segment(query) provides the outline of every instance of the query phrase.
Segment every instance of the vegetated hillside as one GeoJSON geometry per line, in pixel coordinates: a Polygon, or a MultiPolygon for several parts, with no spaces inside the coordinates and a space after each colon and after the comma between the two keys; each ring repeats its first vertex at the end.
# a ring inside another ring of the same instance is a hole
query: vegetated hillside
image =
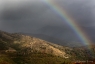
{"type": "Polygon", "coordinates": [[[83,47],[73,47],[72,50],[68,49],[65,49],[65,52],[70,55],[71,55],[71,58],[76,60],[87,61],[87,60],[91,61],[95,59],[95,46],[94,46],[90,48],[87,47],[89,46],[85,46],[83,47]]]}
{"type": "Polygon", "coordinates": [[[31,64],[62,64],[64,61],[65,63],[69,60],[64,58],[69,58],[69,54],[68,56],[62,49],[59,48],[62,48],[58,46],[60,45],[55,45],[54,43],[54,45],[51,43],[37,38],[24,35],[16,33],[13,33],[13,34],[2,31],[0,31],[0,64],[5,64],[3,63],[8,64],[26,64],[24,63],[31,64]]]}
{"type": "Polygon", "coordinates": [[[27,53],[30,53],[34,51],[39,52],[50,54],[57,55],[55,56],[65,57],[66,53],[63,51],[59,50],[59,49],[54,47],[54,46],[47,44],[50,43],[43,40],[36,38],[24,35],[18,34],[14,33],[16,34],[11,34],[1,31],[0,34],[0,38],[1,40],[0,41],[4,43],[0,43],[3,44],[1,45],[6,44],[5,48],[7,45],[7,47],[11,47],[17,50],[20,49],[18,50],[27,49],[28,50],[29,48],[29,52],[27,53]]]}
{"type": "Polygon", "coordinates": [[[31,37],[29,36],[16,33],[13,33],[13,34],[2,31],[0,31],[0,64],[5,64],[3,63],[8,64],[67,64],[65,63],[70,64],[74,61],[80,60],[82,61],[91,60],[95,59],[95,47],[94,45],[90,47],[93,47],[90,50],[85,47],[77,47],[73,48],[61,46],[56,44],[45,41],[34,37],[31,37]]]}

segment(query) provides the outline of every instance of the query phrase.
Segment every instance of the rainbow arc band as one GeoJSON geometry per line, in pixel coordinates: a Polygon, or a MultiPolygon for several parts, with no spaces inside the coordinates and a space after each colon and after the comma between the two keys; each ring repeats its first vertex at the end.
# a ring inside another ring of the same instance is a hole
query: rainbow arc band
{"type": "Polygon", "coordinates": [[[81,27],[80,29],[80,26],[75,22],[77,21],[72,18],[71,17],[65,10],[62,6],[62,9],[61,6],[60,6],[53,0],[43,0],[46,4],[52,8],[56,13],[60,15],[60,17],[62,17],[64,21],[65,18],[65,21],[77,35],[81,40],[83,45],[88,45],[88,48],[89,50],[91,47],[89,45],[91,45],[91,41],[89,37],[88,39],[88,37],[84,31],[83,31],[81,27]]]}

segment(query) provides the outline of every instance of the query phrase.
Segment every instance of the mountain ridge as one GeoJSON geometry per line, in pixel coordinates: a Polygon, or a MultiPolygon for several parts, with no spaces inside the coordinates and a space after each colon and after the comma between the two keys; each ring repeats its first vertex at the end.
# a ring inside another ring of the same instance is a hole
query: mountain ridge
{"type": "Polygon", "coordinates": [[[57,44],[68,47],[77,47],[86,46],[84,45],[80,42],[72,42],[63,40],[52,36],[50,36],[43,34],[37,34],[25,33],[19,32],[22,34],[31,36],[42,39],[43,40],[57,44]],[[63,45],[63,43],[64,43],[64,44],[63,45]]]}

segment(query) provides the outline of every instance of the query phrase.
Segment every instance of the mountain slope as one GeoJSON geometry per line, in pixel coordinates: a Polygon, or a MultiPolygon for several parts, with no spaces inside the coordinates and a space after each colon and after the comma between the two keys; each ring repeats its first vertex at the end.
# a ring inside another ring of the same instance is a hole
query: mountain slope
{"type": "MultiPolygon", "coordinates": [[[[15,33],[13,34],[8,33],[1,31],[0,32],[0,40],[1,38],[0,42],[1,40],[4,45],[4,41],[5,42],[7,46],[8,47],[6,48],[11,47],[17,50],[27,49],[29,52],[26,53],[28,53],[35,52],[33,51],[44,53],[51,54],[57,56],[64,57],[65,58],[66,53],[63,51],[57,48],[52,45],[49,44],[51,43],[37,38],[24,35],[15,33]]],[[[56,44],[56,46],[57,46],[57,45],[56,44]]]]}
{"type": "Polygon", "coordinates": [[[91,49],[87,49],[88,46],[84,47],[85,46],[81,47],[71,47],[73,48],[69,47],[62,46],[49,42],[48,42],[44,40],[42,40],[38,38],[32,37],[18,33],[9,33],[2,31],[0,31],[0,56],[1,54],[0,59],[0,63],[2,63],[2,61],[10,64],[12,63],[13,64],[26,64],[24,63],[31,64],[36,64],[40,62],[42,63],[40,64],[48,64],[48,62],[50,62],[49,64],[61,64],[65,62],[69,63],[67,64],[72,64],[67,62],[69,62],[77,60],[83,60],[81,61],[91,60],[95,59],[95,45],[90,46],[92,47],[91,49]],[[9,59],[7,62],[6,59],[9,59]],[[40,61],[37,61],[38,59],[40,61]],[[35,59],[36,61],[34,61],[35,59]],[[3,58],[5,59],[2,59],[3,58]]]}

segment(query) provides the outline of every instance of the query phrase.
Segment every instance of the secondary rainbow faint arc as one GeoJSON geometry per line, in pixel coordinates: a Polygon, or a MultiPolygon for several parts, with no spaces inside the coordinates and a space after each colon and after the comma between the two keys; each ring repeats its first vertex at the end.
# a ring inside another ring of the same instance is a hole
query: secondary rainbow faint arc
{"type": "Polygon", "coordinates": [[[88,37],[78,25],[74,19],[69,16],[71,15],[67,14],[67,12],[65,10],[56,4],[55,3],[53,0],[44,0],[44,2],[48,5],[57,13],[64,19],[65,19],[65,21],[75,32],[79,38],[80,38],[84,45],[90,45],[91,43],[90,39],[88,37]]]}

